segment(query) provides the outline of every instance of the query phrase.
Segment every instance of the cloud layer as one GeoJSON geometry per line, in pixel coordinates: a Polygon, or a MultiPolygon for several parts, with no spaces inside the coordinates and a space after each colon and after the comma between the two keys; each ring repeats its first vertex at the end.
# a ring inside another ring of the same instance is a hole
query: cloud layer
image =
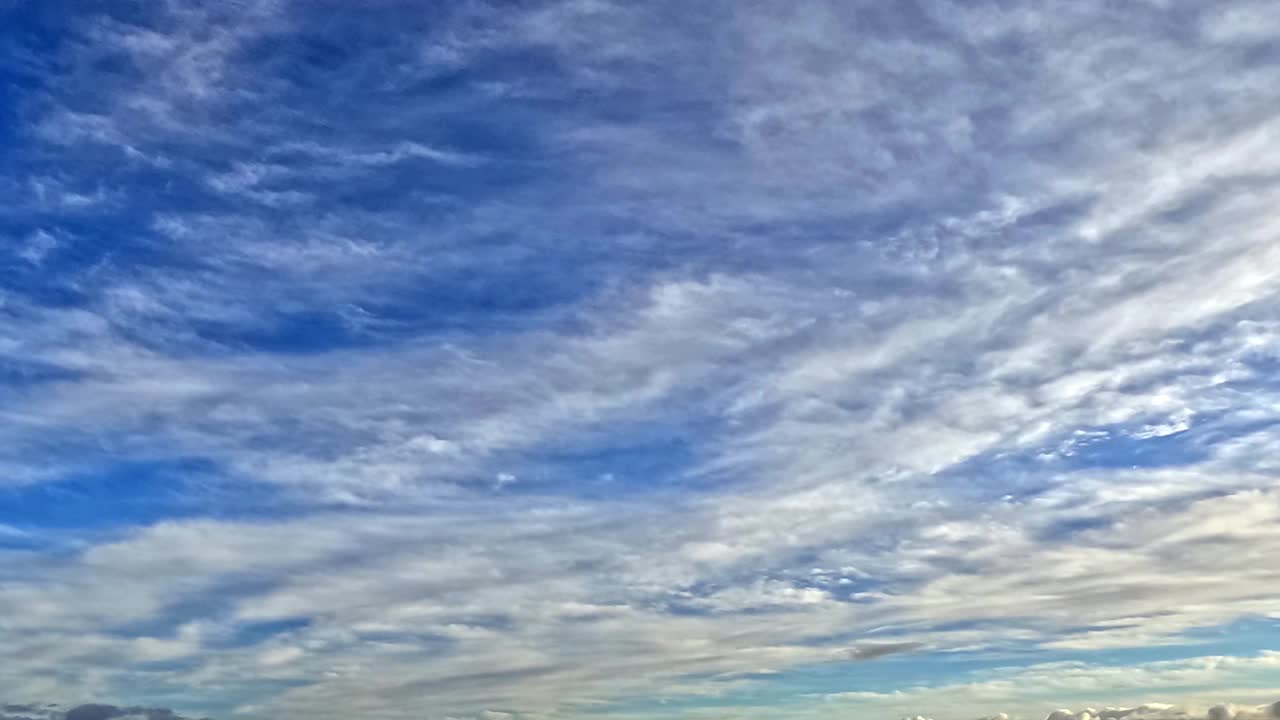
{"type": "MultiPolygon", "coordinates": [[[[85,8],[57,2],[0,4],[4,84],[17,98],[1,119],[0,233],[0,696],[45,701],[95,698],[119,708],[174,707],[185,715],[340,718],[560,718],[922,716],[1042,716],[1045,707],[1136,706],[1155,697],[1200,712],[1230,699],[1252,720],[1280,690],[1269,669],[1280,611],[1280,506],[1279,263],[1280,73],[1270,39],[1280,16],[1268,2],[901,2],[762,2],[306,3],[255,1],[85,8]]],[[[1185,717],[1151,706],[1125,718],[1185,717]]]]}

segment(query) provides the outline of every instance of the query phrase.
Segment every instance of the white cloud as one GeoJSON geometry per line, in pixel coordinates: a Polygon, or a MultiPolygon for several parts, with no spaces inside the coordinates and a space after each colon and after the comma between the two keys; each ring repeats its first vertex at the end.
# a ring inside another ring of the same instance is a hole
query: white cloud
{"type": "Polygon", "coordinates": [[[1268,719],[1275,716],[1275,687],[1267,687],[1265,679],[1280,661],[1274,652],[1251,657],[1203,657],[1130,666],[1093,666],[1080,663],[1044,664],[1023,669],[995,671],[993,679],[968,683],[922,686],[890,693],[856,692],[828,695],[820,713],[840,712],[846,708],[886,715],[904,714],[903,708],[933,708],[927,715],[940,720],[1007,717],[1016,719],[1089,720],[1128,718],[1139,720],[1209,718],[1268,719]],[[1068,700],[1073,704],[1084,702],[1088,706],[1077,710],[1060,709],[1046,712],[1040,708],[1068,700]],[[1233,698],[1234,704],[1223,703],[1224,695],[1233,698]],[[1007,710],[996,713],[992,708],[1003,705],[1007,710]]]}

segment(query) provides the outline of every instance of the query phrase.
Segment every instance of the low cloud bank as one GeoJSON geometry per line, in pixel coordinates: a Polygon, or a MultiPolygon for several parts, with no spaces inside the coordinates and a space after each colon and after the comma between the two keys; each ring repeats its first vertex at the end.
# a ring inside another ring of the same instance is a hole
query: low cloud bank
{"type": "MultiPolygon", "coordinates": [[[[1077,711],[1066,709],[1055,710],[1047,715],[1045,720],[1280,720],[1280,701],[1271,704],[1256,706],[1244,706],[1229,704],[1214,705],[1205,710],[1188,709],[1169,704],[1149,704],[1128,708],[1107,708],[1103,709],[1087,708],[1077,711]]],[[[975,719],[980,720],[1014,720],[1015,717],[1004,712],[975,719]]],[[[917,715],[903,720],[933,720],[925,716],[917,715]]]]}
{"type": "Polygon", "coordinates": [[[143,707],[122,707],[106,704],[89,703],[67,708],[55,703],[44,704],[0,704],[0,720],[195,720],[167,708],[143,707]]]}

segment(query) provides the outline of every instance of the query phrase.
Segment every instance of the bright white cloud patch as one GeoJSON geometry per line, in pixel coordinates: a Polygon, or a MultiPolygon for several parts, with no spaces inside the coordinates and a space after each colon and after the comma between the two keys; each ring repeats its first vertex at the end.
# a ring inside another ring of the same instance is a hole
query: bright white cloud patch
{"type": "MultiPolygon", "coordinates": [[[[1089,708],[1078,711],[1059,709],[1048,714],[1046,720],[1116,720],[1123,717],[1132,720],[1251,720],[1260,719],[1267,720],[1278,716],[1275,705],[1251,707],[1241,707],[1230,704],[1215,705],[1202,712],[1198,710],[1190,710],[1170,704],[1151,703],[1135,707],[1125,707],[1089,708]]],[[[979,720],[1007,720],[1010,716],[1006,713],[998,713],[979,720]]],[[[907,720],[928,720],[921,715],[907,720]]]]}
{"type": "Polygon", "coordinates": [[[12,718],[103,720],[186,716],[484,720],[833,717],[1038,718],[1062,706],[1058,720],[1261,720],[1275,714],[1280,627],[1280,391],[1275,372],[1280,356],[1280,66],[1270,40],[1278,16],[1268,2],[764,2],[302,3],[256,1],[115,7],[0,2],[0,79],[15,99],[0,115],[0,191],[0,541],[0,698],[12,718]]]}

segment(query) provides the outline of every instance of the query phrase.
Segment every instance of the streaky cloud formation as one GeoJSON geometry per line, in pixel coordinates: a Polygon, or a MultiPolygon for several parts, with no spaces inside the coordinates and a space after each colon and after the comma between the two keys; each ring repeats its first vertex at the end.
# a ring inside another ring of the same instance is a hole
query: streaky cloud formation
{"type": "Polygon", "coordinates": [[[16,0],[0,9],[0,563],[0,698],[43,704],[6,706],[4,720],[175,720],[181,717],[478,720],[919,717],[1052,719],[1263,720],[1280,692],[1280,254],[1280,8],[1269,2],[975,0],[622,2],[618,0],[84,3],[16,0]]]}

